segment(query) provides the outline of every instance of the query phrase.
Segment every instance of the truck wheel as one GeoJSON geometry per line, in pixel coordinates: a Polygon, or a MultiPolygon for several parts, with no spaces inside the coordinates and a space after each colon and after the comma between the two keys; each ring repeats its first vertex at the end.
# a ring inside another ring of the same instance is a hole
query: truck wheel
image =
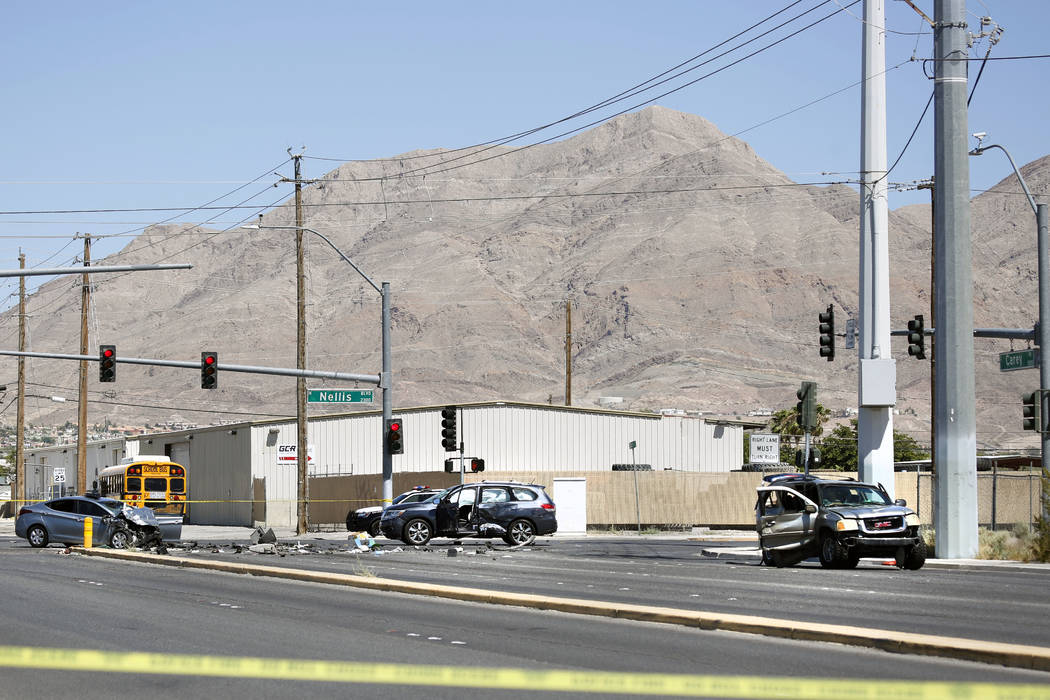
{"type": "Polygon", "coordinates": [[[825,568],[834,568],[832,569],[844,568],[848,559],[848,553],[845,548],[833,534],[825,533],[821,538],[819,557],[821,565],[825,568]]]}
{"type": "Polygon", "coordinates": [[[904,560],[904,564],[903,568],[910,570],[918,570],[924,565],[927,555],[927,546],[925,540],[920,537],[918,543],[909,549],[904,560]]]}

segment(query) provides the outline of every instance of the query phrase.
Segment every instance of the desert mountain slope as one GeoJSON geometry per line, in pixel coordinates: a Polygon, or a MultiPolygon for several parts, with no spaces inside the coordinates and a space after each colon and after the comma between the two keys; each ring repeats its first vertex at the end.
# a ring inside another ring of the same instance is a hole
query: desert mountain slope
{"type": "MultiPolygon", "coordinates": [[[[502,146],[466,158],[461,151],[418,151],[386,160],[345,163],[303,190],[307,226],[324,233],[372,279],[391,283],[395,407],[497,399],[564,402],[566,303],[572,307],[573,405],[596,406],[599,397],[623,397],[623,409],[685,408],[728,414],[792,405],[799,380],[818,381],[821,402],[836,410],[856,406],[857,353],[839,348],[835,363],[817,357],[817,312],[834,303],[840,334],[857,308],[859,195],[848,186],[796,184],[737,140],[700,117],[653,106],[556,143],[518,150],[502,146]]],[[[293,230],[214,230],[166,225],[150,227],[105,264],[190,262],[193,270],[100,277],[95,283],[88,347],[114,342],[120,356],[194,360],[207,348],[230,364],[295,367],[295,250],[293,230]]],[[[181,420],[202,424],[267,415],[294,415],[294,379],[221,372],[218,391],[202,392],[196,371],[119,364],[116,384],[98,384],[94,365],[90,375],[91,421],[181,420]]],[[[1031,327],[1036,315],[1035,220],[1024,197],[992,191],[973,202],[976,326],[1031,327]]],[[[326,245],[307,235],[308,367],[375,374],[380,367],[380,296],[326,245]]],[[[930,317],[930,207],[918,205],[891,213],[891,299],[894,328],[918,312],[930,317]]],[[[999,374],[996,356],[1009,342],[977,340],[979,443],[1018,447],[1032,442],[1019,430],[1020,388],[1038,379],[1032,371],[999,374]]],[[[32,350],[79,352],[79,278],[48,282],[29,302],[32,350]]],[[[929,364],[907,357],[904,339],[894,338],[900,394],[898,427],[928,440],[929,364]]],[[[34,360],[29,363],[30,394],[59,390],[75,397],[76,363],[34,360]]],[[[28,405],[32,421],[61,421],[71,416],[70,407],[41,401],[28,405]]],[[[1023,171],[1034,192],[1047,192],[1050,159],[1043,158],[1023,171]]],[[[290,225],[294,219],[291,199],[264,217],[264,225],[290,225]]],[[[6,346],[17,343],[16,309],[0,317],[6,346]]],[[[995,191],[1019,192],[1011,175],[995,191]]]]}

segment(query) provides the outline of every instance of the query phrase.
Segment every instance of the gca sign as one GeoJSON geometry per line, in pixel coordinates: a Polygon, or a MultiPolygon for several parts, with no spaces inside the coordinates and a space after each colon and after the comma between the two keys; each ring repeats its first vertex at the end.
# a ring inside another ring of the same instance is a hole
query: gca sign
{"type": "MultiPolygon", "coordinates": [[[[296,444],[277,444],[277,465],[293,465],[297,463],[297,448],[296,444]]],[[[308,445],[307,458],[307,464],[313,463],[314,459],[314,452],[313,445],[308,445]]]]}

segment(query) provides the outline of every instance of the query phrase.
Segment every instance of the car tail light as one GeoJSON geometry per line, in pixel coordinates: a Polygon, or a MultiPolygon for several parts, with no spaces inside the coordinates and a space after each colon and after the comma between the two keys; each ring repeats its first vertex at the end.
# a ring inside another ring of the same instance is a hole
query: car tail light
{"type": "Polygon", "coordinates": [[[33,511],[28,507],[23,507],[19,509],[18,515],[19,517],[23,515],[25,515],[30,513],[33,511]]]}
{"type": "Polygon", "coordinates": [[[555,510],[555,505],[552,503],[543,503],[541,507],[546,510],[555,510]]]}

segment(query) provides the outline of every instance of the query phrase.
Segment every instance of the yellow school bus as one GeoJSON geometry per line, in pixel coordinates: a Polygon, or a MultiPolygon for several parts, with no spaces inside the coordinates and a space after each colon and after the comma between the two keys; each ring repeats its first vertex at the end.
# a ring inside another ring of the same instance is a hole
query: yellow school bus
{"type": "Polygon", "coordinates": [[[163,456],[141,456],[123,460],[121,464],[104,468],[99,474],[98,487],[101,496],[117,499],[136,507],[146,506],[153,509],[158,516],[187,516],[187,476],[185,468],[163,456]]]}

